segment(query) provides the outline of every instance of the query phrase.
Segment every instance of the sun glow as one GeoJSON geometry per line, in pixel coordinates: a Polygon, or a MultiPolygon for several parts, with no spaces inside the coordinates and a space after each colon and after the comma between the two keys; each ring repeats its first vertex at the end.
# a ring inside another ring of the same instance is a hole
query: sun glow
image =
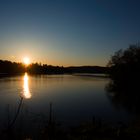
{"type": "Polygon", "coordinates": [[[25,57],[23,58],[23,62],[25,65],[29,65],[30,64],[30,60],[29,57],[25,57]]]}

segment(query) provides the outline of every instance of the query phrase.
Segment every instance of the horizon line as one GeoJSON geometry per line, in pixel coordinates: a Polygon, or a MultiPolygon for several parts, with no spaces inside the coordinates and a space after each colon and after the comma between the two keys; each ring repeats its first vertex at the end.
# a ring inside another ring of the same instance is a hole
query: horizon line
{"type": "MultiPolygon", "coordinates": [[[[86,64],[82,65],[70,65],[66,66],[62,65],[57,65],[49,64],[41,62],[32,62],[28,65],[34,64],[38,64],[52,66],[65,67],[108,67],[105,65],[106,66],[98,65],[84,65],[86,64]]],[[[0,61],[8,61],[14,63],[19,63],[24,64],[24,63],[20,61],[21,62],[17,61],[13,61],[6,59],[0,59],[0,61]]]]}

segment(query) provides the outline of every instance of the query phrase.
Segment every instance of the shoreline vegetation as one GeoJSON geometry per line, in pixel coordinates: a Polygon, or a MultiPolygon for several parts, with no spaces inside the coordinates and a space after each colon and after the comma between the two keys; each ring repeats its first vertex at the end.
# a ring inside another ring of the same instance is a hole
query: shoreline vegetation
{"type": "Polygon", "coordinates": [[[111,80],[106,87],[108,97],[114,106],[119,108],[120,107],[124,109],[128,112],[134,114],[138,116],[140,115],[140,91],[139,85],[140,75],[140,44],[135,44],[137,45],[131,45],[128,49],[124,50],[120,50],[115,53],[112,57],[108,64],[108,65],[110,68],[110,78],[111,80]]]}
{"type": "Polygon", "coordinates": [[[38,63],[33,63],[28,66],[26,66],[22,63],[13,62],[5,60],[0,60],[0,76],[7,75],[21,74],[26,72],[30,74],[75,74],[83,76],[85,76],[80,74],[86,73],[85,74],[85,75],[94,74],[107,74],[109,72],[109,68],[108,67],[98,66],[68,66],[70,67],[56,66],[50,65],[38,63]]]}
{"type": "MultiPolygon", "coordinates": [[[[91,120],[87,120],[79,123],[80,124],[75,125],[71,125],[67,127],[64,126],[63,122],[59,122],[55,116],[54,115],[54,110],[52,106],[52,103],[50,103],[50,109],[48,114],[47,116],[46,114],[44,119],[44,114],[35,114],[29,110],[28,109],[28,113],[25,108],[24,109],[25,105],[23,102],[25,100],[21,97],[17,108],[17,112],[12,121],[11,115],[10,115],[5,126],[1,129],[0,134],[0,138],[3,140],[12,140],[10,139],[19,140],[33,140],[35,139],[40,140],[38,139],[45,140],[43,139],[52,140],[60,140],[58,139],[65,140],[108,140],[129,139],[138,140],[140,137],[139,133],[140,131],[138,125],[139,127],[139,118],[134,121],[132,121],[128,123],[120,121],[118,122],[105,121],[103,118],[99,118],[95,116],[92,117],[91,120]]],[[[9,110],[8,108],[8,115],[11,111],[10,108],[9,110]]]]}
{"type": "MultiPolygon", "coordinates": [[[[50,107],[49,114],[44,116],[43,118],[44,114],[34,114],[28,110],[29,111],[25,113],[23,109],[23,98],[20,99],[19,105],[17,109],[18,117],[16,114],[16,120],[12,119],[16,121],[11,121],[13,123],[9,123],[9,120],[6,121],[8,121],[6,126],[4,126],[0,132],[0,138],[3,140],[12,140],[10,139],[19,140],[33,140],[35,139],[40,140],[38,139],[45,140],[43,139],[50,140],[60,140],[58,139],[65,140],[107,140],[130,139],[137,140],[140,138],[139,131],[140,133],[139,127],[140,121],[139,123],[139,118],[134,121],[128,122],[130,123],[120,121],[114,122],[108,121],[104,121],[106,120],[94,116],[89,120],[83,121],[76,125],[71,125],[67,127],[64,126],[63,122],[59,122],[53,113],[52,103],[50,103],[50,107]],[[19,109],[21,110],[23,111],[19,111],[19,109]],[[29,124],[29,120],[31,121],[29,124]],[[28,121],[28,126],[27,124],[28,121]]],[[[10,117],[9,119],[12,120],[10,117]]]]}

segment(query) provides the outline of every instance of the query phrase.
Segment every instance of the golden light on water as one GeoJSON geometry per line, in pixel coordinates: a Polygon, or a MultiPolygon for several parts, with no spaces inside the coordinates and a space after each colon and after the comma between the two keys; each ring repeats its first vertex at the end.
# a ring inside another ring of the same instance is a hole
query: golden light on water
{"type": "Polygon", "coordinates": [[[29,78],[27,73],[26,72],[23,78],[24,81],[23,86],[23,94],[24,98],[28,99],[31,98],[31,94],[29,88],[29,78]]]}

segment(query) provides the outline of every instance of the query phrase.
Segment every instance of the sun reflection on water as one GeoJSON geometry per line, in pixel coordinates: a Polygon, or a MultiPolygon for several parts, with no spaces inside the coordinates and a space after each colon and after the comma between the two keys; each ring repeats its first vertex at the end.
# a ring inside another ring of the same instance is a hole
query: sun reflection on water
{"type": "Polygon", "coordinates": [[[27,99],[30,99],[31,98],[31,94],[29,88],[29,77],[27,73],[25,73],[23,79],[24,80],[23,87],[23,97],[27,99]]]}

